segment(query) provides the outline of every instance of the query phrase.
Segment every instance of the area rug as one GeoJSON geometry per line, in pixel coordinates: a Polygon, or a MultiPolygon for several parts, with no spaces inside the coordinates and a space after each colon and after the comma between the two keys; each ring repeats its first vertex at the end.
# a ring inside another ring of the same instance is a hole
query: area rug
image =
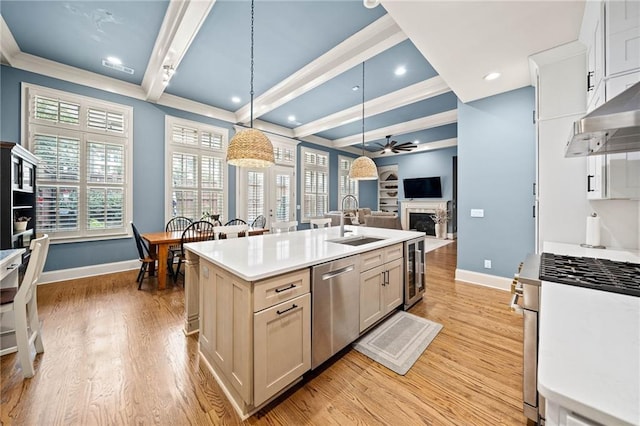
{"type": "Polygon", "coordinates": [[[440,239],[426,238],[425,251],[424,249],[425,253],[429,252],[454,242],[454,240],[448,240],[440,239]]]}
{"type": "Polygon", "coordinates": [[[383,322],[355,343],[353,347],[358,351],[400,375],[405,375],[443,327],[442,325],[403,311],[399,311],[383,322]]]}

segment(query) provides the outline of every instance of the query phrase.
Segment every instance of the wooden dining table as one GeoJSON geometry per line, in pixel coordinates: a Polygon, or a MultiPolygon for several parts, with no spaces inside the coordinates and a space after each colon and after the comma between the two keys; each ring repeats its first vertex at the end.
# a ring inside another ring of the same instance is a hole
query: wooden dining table
{"type": "MultiPolygon", "coordinates": [[[[179,230],[177,231],[168,231],[154,232],[141,234],[141,237],[148,243],[150,255],[155,257],[158,261],[158,269],[157,273],[158,289],[162,290],[166,288],[167,280],[167,262],[169,247],[173,245],[180,245],[183,231],[179,230]]],[[[269,231],[265,228],[248,228],[247,236],[261,235],[269,231]]],[[[155,276],[155,266],[152,262],[149,267],[149,276],[155,276]]]]}

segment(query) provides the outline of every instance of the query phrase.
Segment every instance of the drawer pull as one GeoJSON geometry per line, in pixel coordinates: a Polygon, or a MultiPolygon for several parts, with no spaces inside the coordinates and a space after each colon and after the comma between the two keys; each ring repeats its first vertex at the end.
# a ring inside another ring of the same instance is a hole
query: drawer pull
{"type": "Polygon", "coordinates": [[[295,284],[292,284],[288,286],[288,287],[276,289],[275,290],[276,293],[280,293],[297,287],[296,286],[295,284]]]}
{"type": "Polygon", "coordinates": [[[282,311],[278,310],[276,311],[278,315],[281,315],[298,307],[296,304],[293,304],[292,307],[289,308],[282,311]]]}

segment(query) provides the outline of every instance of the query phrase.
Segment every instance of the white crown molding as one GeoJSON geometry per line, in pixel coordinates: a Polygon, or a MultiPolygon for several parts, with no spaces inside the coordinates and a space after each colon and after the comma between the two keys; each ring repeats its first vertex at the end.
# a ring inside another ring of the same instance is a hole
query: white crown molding
{"type": "Polygon", "coordinates": [[[41,277],[38,284],[48,284],[57,282],[108,274],[138,269],[140,268],[140,260],[135,260],[123,261],[103,264],[93,265],[82,267],[65,269],[50,271],[42,273],[41,277]]]}
{"type": "Polygon", "coordinates": [[[13,61],[16,56],[20,53],[19,47],[5,21],[1,14],[0,16],[0,53],[8,65],[13,66],[13,61]]]}
{"type": "Polygon", "coordinates": [[[510,290],[512,279],[503,277],[470,271],[466,270],[456,269],[455,274],[455,280],[477,285],[493,288],[506,291],[510,290]]]}
{"type": "Polygon", "coordinates": [[[235,115],[233,112],[214,107],[207,104],[202,103],[173,95],[164,92],[157,102],[157,104],[197,114],[231,123],[235,123],[235,115]]]}
{"type": "MultiPolygon", "coordinates": [[[[362,62],[384,51],[405,40],[407,37],[388,14],[379,19],[345,40],[271,88],[254,100],[254,117],[258,117],[267,113],[322,84],[362,62]]],[[[246,123],[250,118],[250,104],[246,104],[236,111],[237,122],[246,123]]]]}
{"type": "MultiPolygon", "coordinates": [[[[396,91],[365,102],[364,108],[365,112],[365,117],[373,116],[387,111],[392,110],[439,95],[450,91],[449,87],[440,76],[431,78],[396,91]]],[[[360,104],[332,114],[298,127],[293,130],[297,137],[302,137],[320,132],[353,122],[362,118],[362,105],[360,104]]]]}
{"type": "Polygon", "coordinates": [[[200,29],[216,0],[203,0],[193,1],[171,0],[155,43],[142,83],[142,87],[146,93],[147,99],[156,103],[166,88],[163,83],[164,65],[170,65],[176,70],[200,29]]]}
{"type": "MultiPolygon", "coordinates": [[[[403,151],[396,153],[391,153],[391,157],[392,156],[403,155],[408,154],[412,154],[446,148],[457,146],[457,138],[446,139],[419,144],[418,147],[410,151],[403,151]]],[[[371,153],[370,158],[376,158],[389,157],[390,153],[383,154],[378,151],[375,153],[371,153]]]]}
{"type": "MultiPolygon", "coordinates": [[[[376,141],[374,140],[382,139],[387,135],[404,134],[441,126],[457,122],[457,109],[452,110],[420,118],[406,122],[372,130],[365,132],[365,142],[376,141]]],[[[358,133],[353,135],[338,139],[333,140],[333,148],[350,145],[354,145],[362,140],[362,134],[358,133]]]]}

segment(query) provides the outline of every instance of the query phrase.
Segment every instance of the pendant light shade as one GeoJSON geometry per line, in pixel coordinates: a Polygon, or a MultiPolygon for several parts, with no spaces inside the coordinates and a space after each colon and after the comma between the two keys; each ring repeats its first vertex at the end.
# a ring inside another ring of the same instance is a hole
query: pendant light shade
{"type": "Polygon", "coordinates": [[[365,140],[364,122],[365,118],[364,107],[365,99],[364,95],[365,71],[365,66],[363,61],[362,66],[362,140],[362,155],[354,160],[349,171],[349,178],[355,180],[377,180],[378,176],[377,167],[371,158],[364,155],[365,140]]]}
{"type": "Polygon", "coordinates": [[[268,167],[274,164],[275,161],[272,143],[265,134],[258,130],[253,128],[254,68],[254,1],[251,0],[251,55],[250,74],[251,78],[250,83],[250,128],[239,131],[233,136],[228,147],[226,160],[230,164],[239,167],[268,167]]]}
{"type": "Polygon", "coordinates": [[[253,128],[241,130],[235,134],[231,141],[227,151],[227,162],[232,165],[240,167],[269,167],[275,163],[273,148],[272,144],[265,134],[258,130],[253,128]]]}

